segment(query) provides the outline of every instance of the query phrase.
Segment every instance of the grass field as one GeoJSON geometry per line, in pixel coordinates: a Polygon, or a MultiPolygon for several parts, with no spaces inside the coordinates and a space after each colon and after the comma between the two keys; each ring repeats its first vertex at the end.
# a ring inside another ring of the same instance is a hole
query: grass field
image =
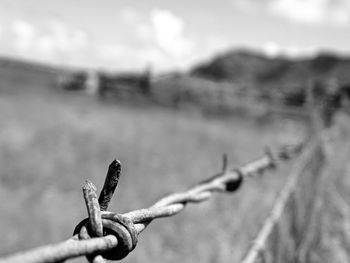
{"type": "MultiPolygon", "coordinates": [[[[85,179],[91,179],[100,190],[103,183],[108,164],[115,158],[121,159],[123,166],[123,172],[118,189],[110,208],[111,211],[123,212],[148,206],[165,194],[184,189],[220,170],[220,159],[223,152],[228,153],[230,162],[233,166],[241,165],[261,156],[266,145],[275,146],[285,142],[290,143],[304,136],[304,127],[294,121],[280,120],[264,125],[257,121],[238,118],[209,118],[195,112],[175,111],[161,108],[124,106],[113,104],[104,104],[95,98],[80,94],[50,91],[51,80],[28,74],[17,78],[16,72],[3,70],[0,74],[0,182],[0,236],[4,237],[0,247],[0,256],[69,238],[77,222],[87,215],[80,187],[85,179]]],[[[173,218],[153,222],[139,238],[138,246],[124,262],[236,262],[241,258],[269,212],[275,198],[288,174],[288,165],[255,180],[247,180],[240,191],[232,195],[218,195],[211,201],[195,206],[190,206],[182,213],[173,218]]]]}

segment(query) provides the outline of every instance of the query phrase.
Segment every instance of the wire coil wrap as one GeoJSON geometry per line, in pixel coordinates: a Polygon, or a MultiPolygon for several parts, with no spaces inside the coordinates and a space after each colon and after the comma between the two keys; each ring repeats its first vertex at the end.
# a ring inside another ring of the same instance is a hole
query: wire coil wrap
{"type": "MultiPolygon", "coordinates": [[[[111,260],[119,260],[124,258],[136,247],[137,241],[137,233],[134,226],[133,222],[127,217],[120,214],[109,212],[103,212],[102,217],[103,231],[104,235],[115,235],[118,241],[118,245],[112,249],[108,251],[101,254],[104,258],[111,260]]],[[[74,235],[78,234],[79,239],[85,240],[91,238],[89,231],[89,227],[88,225],[89,221],[88,217],[79,223],[76,227],[74,231],[74,235]]]]}
{"type": "Polygon", "coordinates": [[[244,178],[243,173],[239,170],[241,169],[237,169],[233,171],[237,174],[238,177],[234,180],[233,180],[226,182],[226,191],[231,193],[237,191],[239,189],[243,182],[244,178]]]}

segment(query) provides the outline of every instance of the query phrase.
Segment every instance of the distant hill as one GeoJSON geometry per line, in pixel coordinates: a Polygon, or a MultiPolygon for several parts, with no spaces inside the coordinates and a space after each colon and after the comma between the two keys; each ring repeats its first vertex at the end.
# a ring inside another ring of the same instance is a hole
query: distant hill
{"type": "Polygon", "coordinates": [[[24,60],[12,58],[0,57],[0,92],[8,91],[15,92],[21,92],[26,91],[30,92],[37,91],[39,92],[48,91],[52,88],[57,84],[58,77],[64,75],[73,73],[78,72],[78,69],[63,67],[55,66],[47,64],[24,60]]]}
{"type": "Polygon", "coordinates": [[[73,71],[73,69],[66,68],[57,66],[53,66],[48,64],[38,62],[30,61],[23,59],[19,59],[3,57],[0,57],[0,69],[5,69],[3,68],[11,69],[15,70],[19,72],[23,72],[25,71],[30,72],[34,74],[56,74],[60,72],[73,71]]]}
{"type": "Polygon", "coordinates": [[[56,75],[55,70],[47,66],[33,63],[29,62],[6,58],[0,58],[0,92],[22,92],[26,91],[31,92],[36,91],[40,91],[40,92],[44,90],[53,83],[56,75]]]}
{"type": "Polygon", "coordinates": [[[190,75],[216,81],[220,81],[231,82],[247,88],[251,88],[258,89],[262,91],[271,91],[275,90],[289,91],[299,89],[303,89],[310,79],[322,81],[329,81],[329,79],[337,79],[341,85],[350,83],[350,58],[343,58],[332,53],[320,53],[317,57],[309,58],[291,59],[284,57],[270,58],[256,52],[244,50],[235,50],[220,55],[209,61],[196,66],[190,71],[190,75]]]}

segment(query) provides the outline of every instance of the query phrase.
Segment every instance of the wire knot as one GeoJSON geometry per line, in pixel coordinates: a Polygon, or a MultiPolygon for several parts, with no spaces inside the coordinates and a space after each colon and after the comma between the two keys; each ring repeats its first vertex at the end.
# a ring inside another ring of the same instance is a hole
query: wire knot
{"type": "MultiPolygon", "coordinates": [[[[137,232],[133,223],[129,218],[120,214],[109,212],[102,212],[101,217],[102,217],[103,231],[103,236],[110,235],[114,235],[118,241],[118,245],[112,249],[103,253],[100,253],[100,255],[107,259],[112,260],[119,260],[124,258],[136,247],[137,241],[137,232]]],[[[90,239],[92,235],[89,231],[89,220],[90,219],[86,218],[79,223],[76,227],[74,231],[74,235],[78,235],[79,239],[85,240],[86,239],[90,239]]]]}
{"type": "Polygon", "coordinates": [[[239,170],[241,169],[235,169],[234,171],[237,175],[238,177],[227,182],[226,183],[226,191],[229,192],[234,192],[239,189],[243,181],[243,173],[239,170]]]}

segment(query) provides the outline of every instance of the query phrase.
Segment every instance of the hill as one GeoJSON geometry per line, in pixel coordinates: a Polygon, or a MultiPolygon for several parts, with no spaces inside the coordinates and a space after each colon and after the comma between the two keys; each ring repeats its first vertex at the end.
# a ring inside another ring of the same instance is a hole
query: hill
{"type": "Polygon", "coordinates": [[[60,74],[71,72],[75,72],[72,69],[52,66],[47,64],[43,64],[30,61],[21,60],[12,58],[8,58],[0,57],[0,92],[4,93],[20,93],[24,92],[33,93],[50,92],[51,88],[55,85],[57,78],[60,74]],[[13,85],[14,82],[18,85],[13,85]]]}
{"type": "Polygon", "coordinates": [[[218,55],[211,60],[203,63],[196,66],[190,71],[190,75],[217,81],[224,81],[234,83],[247,88],[259,89],[261,91],[269,91],[273,90],[286,91],[295,91],[303,88],[310,79],[321,81],[328,81],[335,78],[341,85],[350,84],[350,58],[344,58],[332,53],[323,52],[312,58],[306,58],[292,59],[285,57],[270,58],[259,53],[245,50],[235,50],[218,55]]]}

